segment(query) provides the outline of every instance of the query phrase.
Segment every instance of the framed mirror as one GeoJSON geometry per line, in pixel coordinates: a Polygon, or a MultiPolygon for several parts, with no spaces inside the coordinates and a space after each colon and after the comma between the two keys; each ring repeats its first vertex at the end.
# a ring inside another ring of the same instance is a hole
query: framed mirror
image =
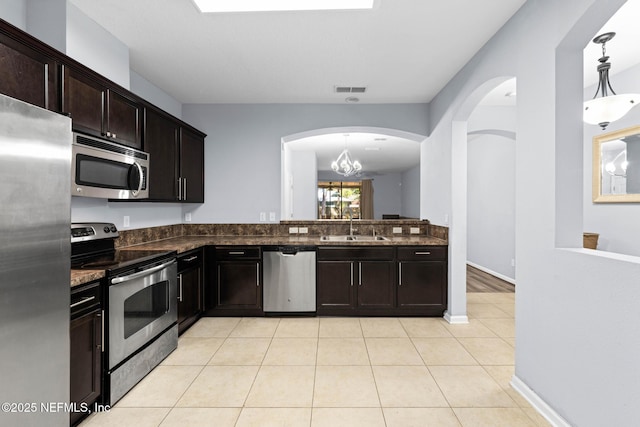
{"type": "Polygon", "coordinates": [[[595,136],[593,142],[592,194],[594,203],[619,203],[640,202],[640,125],[595,136]]]}

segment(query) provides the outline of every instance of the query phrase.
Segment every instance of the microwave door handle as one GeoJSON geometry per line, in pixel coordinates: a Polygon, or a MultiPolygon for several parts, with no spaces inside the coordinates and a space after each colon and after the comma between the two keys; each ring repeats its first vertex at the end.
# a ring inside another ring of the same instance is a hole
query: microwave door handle
{"type": "Polygon", "coordinates": [[[165,268],[174,263],[175,263],[175,259],[168,262],[149,269],[138,272],[125,276],[112,279],[111,282],[113,284],[117,284],[129,281],[152,274],[165,268]]]}
{"type": "Polygon", "coordinates": [[[134,162],[132,166],[134,166],[138,169],[139,177],[139,182],[137,190],[132,190],[132,193],[135,197],[139,194],[142,189],[144,182],[143,170],[141,166],[136,162],[134,162]]]}

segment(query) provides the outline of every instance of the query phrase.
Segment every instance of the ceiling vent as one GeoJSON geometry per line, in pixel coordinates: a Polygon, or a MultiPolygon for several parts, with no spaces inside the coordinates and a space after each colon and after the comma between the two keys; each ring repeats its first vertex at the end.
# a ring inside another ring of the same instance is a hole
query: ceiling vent
{"type": "Polygon", "coordinates": [[[334,86],[334,92],[339,93],[365,93],[367,88],[365,87],[367,86],[334,86]]]}

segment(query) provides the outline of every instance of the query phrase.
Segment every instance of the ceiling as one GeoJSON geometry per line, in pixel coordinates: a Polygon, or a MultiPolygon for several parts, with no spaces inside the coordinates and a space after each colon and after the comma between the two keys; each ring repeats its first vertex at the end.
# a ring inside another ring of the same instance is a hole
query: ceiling
{"type": "Polygon", "coordinates": [[[170,0],[158,4],[157,0],[69,0],[78,8],[129,47],[131,68],[182,103],[344,103],[347,96],[357,96],[360,103],[428,103],[444,86],[523,4],[526,0],[378,0],[372,11],[332,11],[201,14],[191,0],[170,0]],[[334,93],[334,86],[367,86],[365,94],[334,93]]]}
{"type": "Polygon", "coordinates": [[[352,132],[347,134],[341,133],[336,133],[303,138],[287,143],[289,148],[294,151],[315,151],[317,160],[317,170],[322,171],[331,171],[331,164],[345,147],[350,151],[353,159],[360,161],[363,166],[362,176],[367,177],[383,174],[403,172],[418,165],[420,161],[420,146],[418,142],[394,136],[363,132],[352,132]]]}

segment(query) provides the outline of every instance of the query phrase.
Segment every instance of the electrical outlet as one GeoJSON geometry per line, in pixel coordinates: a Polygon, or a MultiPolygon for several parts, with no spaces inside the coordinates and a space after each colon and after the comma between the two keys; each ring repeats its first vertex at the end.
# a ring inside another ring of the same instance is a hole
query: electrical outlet
{"type": "Polygon", "coordinates": [[[189,213],[185,213],[185,222],[191,222],[192,220],[192,215],[189,211],[189,213]]]}
{"type": "Polygon", "coordinates": [[[444,225],[448,225],[449,223],[449,215],[447,214],[445,214],[444,219],[444,225]]]}
{"type": "Polygon", "coordinates": [[[292,234],[298,234],[299,230],[299,228],[297,227],[289,227],[289,233],[292,234]]]}
{"type": "Polygon", "coordinates": [[[511,266],[514,267],[515,267],[515,259],[512,258],[511,261],[511,266]]]}
{"type": "Polygon", "coordinates": [[[410,234],[420,234],[420,228],[418,227],[410,227],[410,234]]]}
{"type": "Polygon", "coordinates": [[[124,216],[123,219],[123,227],[127,228],[130,227],[130,217],[128,216],[124,216]]]}
{"type": "Polygon", "coordinates": [[[402,234],[402,227],[393,227],[393,231],[392,229],[393,234],[402,234]]]}
{"type": "Polygon", "coordinates": [[[266,220],[266,212],[260,212],[260,222],[265,222],[266,220]]]}
{"type": "Polygon", "coordinates": [[[276,213],[274,212],[270,212],[269,215],[269,221],[273,222],[276,221],[276,213]]]}
{"type": "Polygon", "coordinates": [[[299,233],[302,234],[307,234],[308,232],[308,227],[299,227],[298,230],[299,233]]]}

